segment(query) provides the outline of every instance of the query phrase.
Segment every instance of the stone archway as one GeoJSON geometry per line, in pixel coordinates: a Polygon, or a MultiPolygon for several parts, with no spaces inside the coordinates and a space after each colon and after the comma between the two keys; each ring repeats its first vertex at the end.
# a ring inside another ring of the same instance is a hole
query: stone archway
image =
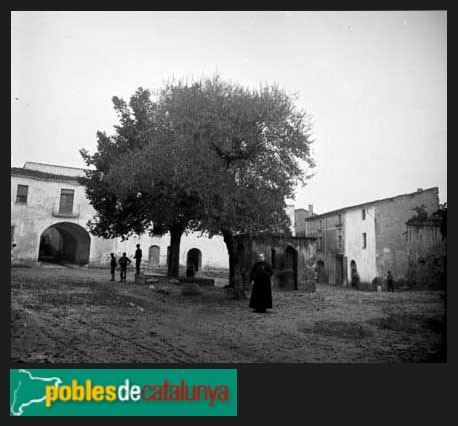
{"type": "Polygon", "coordinates": [[[201,270],[202,264],[202,255],[200,250],[196,248],[193,248],[188,251],[187,255],[186,268],[186,276],[189,277],[194,277],[195,274],[200,270],[201,270]]]}
{"type": "Polygon", "coordinates": [[[298,290],[298,253],[296,249],[289,245],[285,249],[283,260],[284,269],[288,269],[292,270],[293,274],[292,279],[292,285],[294,290],[298,290]]]}
{"type": "Polygon", "coordinates": [[[38,261],[44,262],[63,263],[70,263],[82,265],[89,263],[90,245],[90,237],[87,231],[79,225],[68,222],[61,222],[50,226],[43,231],[40,237],[40,243],[38,257],[38,261]]]}

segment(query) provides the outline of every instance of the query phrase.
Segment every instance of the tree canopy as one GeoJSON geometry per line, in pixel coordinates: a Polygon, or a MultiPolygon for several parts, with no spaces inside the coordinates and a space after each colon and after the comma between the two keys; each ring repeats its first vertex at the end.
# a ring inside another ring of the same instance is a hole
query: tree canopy
{"type": "Polygon", "coordinates": [[[289,220],[285,212],[285,198],[293,198],[296,183],[305,183],[314,164],[311,154],[311,125],[309,116],[295,107],[293,98],[275,86],[266,86],[254,91],[216,77],[193,83],[168,83],[154,94],[140,87],[127,103],[117,97],[113,98],[114,107],[118,114],[120,123],[111,137],[99,131],[96,154],[82,153],[86,163],[94,167],[83,180],[88,196],[98,215],[90,225],[93,234],[106,237],[127,237],[133,233],[163,234],[168,231],[180,235],[187,230],[208,231],[210,235],[223,233],[227,244],[231,234],[259,231],[289,231],[289,220]]]}

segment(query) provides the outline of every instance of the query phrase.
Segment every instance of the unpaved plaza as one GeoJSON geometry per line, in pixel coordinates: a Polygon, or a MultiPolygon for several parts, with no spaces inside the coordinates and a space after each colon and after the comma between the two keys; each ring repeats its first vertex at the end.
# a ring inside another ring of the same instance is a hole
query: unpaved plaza
{"type": "Polygon", "coordinates": [[[12,362],[89,363],[359,363],[384,362],[446,362],[446,299],[443,291],[405,291],[393,293],[365,292],[319,284],[315,293],[299,291],[273,291],[273,309],[264,314],[253,313],[248,307],[248,300],[234,300],[219,286],[201,288],[201,295],[182,295],[183,284],[172,284],[164,276],[153,287],[133,284],[133,272],[128,273],[127,283],[111,282],[108,269],[55,266],[13,267],[11,271],[11,358],[12,362]]]}

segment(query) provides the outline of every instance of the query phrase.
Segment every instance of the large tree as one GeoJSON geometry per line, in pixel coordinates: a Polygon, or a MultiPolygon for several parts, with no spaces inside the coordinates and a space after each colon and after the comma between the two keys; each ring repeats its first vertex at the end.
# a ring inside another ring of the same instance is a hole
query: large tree
{"type": "Polygon", "coordinates": [[[170,123],[165,112],[157,102],[153,102],[150,91],[139,88],[131,98],[129,104],[117,97],[113,98],[114,107],[119,116],[120,124],[115,127],[115,134],[110,136],[98,131],[97,151],[91,156],[85,149],[81,153],[87,165],[91,167],[82,181],[86,188],[86,193],[96,212],[96,216],[89,223],[90,230],[95,235],[107,238],[120,237],[124,240],[132,235],[148,232],[152,235],[162,235],[170,231],[171,241],[171,249],[168,268],[168,276],[178,277],[180,240],[184,230],[192,229],[199,211],[198,198],[188,184],[193,178],[186,173],[195,173],[193,169],[183,167],[179,160],[186,157],[186,145],[182,143],[170,123]]]}
{"type": "Polygon", "coordinates": [[[205,172],[211,171],[211,177],[205,180],[205,190],[198,192],[203,213],[199,219],[201,227],[213,234],[222,234],[228,248],[231,283],[236,287],[241,284],[240,254],[237,249],[234,236],[244,233],[263,232],[289,232],[289,219],[285,212],[285,198],[294,198],[294,190],[298,182],[305,183],[314,164],[310,153],[311,137],[310,118],[305,112],[297,109],[294,104],[294,99],[276,86],[265,86],[257,90],[252,90],[214,78],[190,85],[178,84],[168,85],[163,92],[163,99],[172,121],[179,127],[183,140],[196,146],[205,165],[205,172]]]}
{"type": "MultiPolygon", "coordinates": [[[[98,213],[98,221],[93,224],[93,230],[101,235],[117,235],[149,229],[157,233],[171,231],[171,252],[178,254],[180,235],[187,230],[208,231],[210,235],[222,234],[228,248],[231,283],[237,286],[242,282],[234,235],[259,231],[277,231],[288,232],[289,220],[285,212],[285,198],[292,198],[297,182],[305,183],[313,163],[310,152],[310,121],[306,113],[296,109],[292,98],[275,86],[265,86],[255,91],[215,78],[190,84],[180,82],[168,84],[160,90],[152,102],[150,92],[139,89],[130,102],[130,108],[121,100],[114,98],[115,106],[120,115],[121,124],[112,138],[99,134],[98,152],[92,156],[83,153],[87,163],[95,166],[96,170],[89,173],[86,182],[89,197],[98,213]]],[[[172,272],[177,272],[177,258],[172,272]]]]}

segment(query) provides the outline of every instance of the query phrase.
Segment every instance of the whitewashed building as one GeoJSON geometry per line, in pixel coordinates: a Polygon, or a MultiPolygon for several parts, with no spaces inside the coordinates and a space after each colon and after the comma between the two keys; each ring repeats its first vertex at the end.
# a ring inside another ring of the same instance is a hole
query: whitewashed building
{"type": "MultiPolygon", "coordinates": [[[[147,235],[135,236],[123,242],[119,239],[105,239],[93,236],[88,231],[87,222],[94,217],[95,212],[85,194],[84,188],[78,181],[78,177],[83,175],[84,169],[31,162],[26,162],[23,168],[11,167],[11,243],[17,244],[12,253],[14,260],[23,261],[60,261],[79,264],[106,264],[109,260],[111,251],[119,256],[124,252],[132,258],[138,243],[142,246],[144,266],[166,266],[170,240],[169,234],[159,237],[151,237],[147,235]]],[[[196,262],[199,270],[218,268],[228,268],[228,258],[227,249],[222,237],[216,236],[212,238],[204,237],[196,233],[190,233],[182,237],[180,251],[180,265],[185,267],[190,259],[196,262]]]]}
{"type": "Polygon", "coordinates": [[[408,270],[408,257],[409,251],[406,222],[415,215],[415,208],[423,207],[429,215],[438,210],[439,206],[438,187],[426,189],[419,189],[413,193],[404,194],[347,207],[317,215],[302,215],[299,222],[295,223],[297,228],[301,227],[301,235],[317,238],[316,262],[319,281],[334,285],[348,285],[351,281],[352,271],[357,271],[362,284],[369,284],[376,278],[383,278],[389,269],[398,281],[406,279],[408,270]]]}

